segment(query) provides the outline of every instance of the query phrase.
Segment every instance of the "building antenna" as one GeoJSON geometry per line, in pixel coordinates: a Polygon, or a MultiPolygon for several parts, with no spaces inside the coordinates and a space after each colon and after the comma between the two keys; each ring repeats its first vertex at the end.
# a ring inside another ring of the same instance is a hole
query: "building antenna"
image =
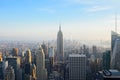
{"type": "Polygon", "coordinates": [[[117,13],[115,13],[115,31],[117,34],[117,13]]]}
{"type": "Polygon", "coordinates": [[[61,30],[61,22],[59,22],[59,30],[61,30]]]}

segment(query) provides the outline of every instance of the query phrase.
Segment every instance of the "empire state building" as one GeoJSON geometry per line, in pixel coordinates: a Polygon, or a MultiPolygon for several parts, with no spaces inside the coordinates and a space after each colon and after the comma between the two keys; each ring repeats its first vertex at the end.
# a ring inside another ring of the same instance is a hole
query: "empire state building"
{"type": "Polygon", "coordinates": [[[59,26],[59,30],[57,36],[57,62],[63,62],[64,56],[63,43],[63,35],[61,30],[61,26],[59,26]]]}

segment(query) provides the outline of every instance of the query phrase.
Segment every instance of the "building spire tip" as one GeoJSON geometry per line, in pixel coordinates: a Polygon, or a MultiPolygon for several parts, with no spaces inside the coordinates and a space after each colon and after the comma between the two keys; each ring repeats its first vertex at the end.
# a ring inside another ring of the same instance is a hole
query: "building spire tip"
{"type": "Polygon", "coordinates": [[[59,30],[61,30],[61,23],[59,26],[59,30]]]}

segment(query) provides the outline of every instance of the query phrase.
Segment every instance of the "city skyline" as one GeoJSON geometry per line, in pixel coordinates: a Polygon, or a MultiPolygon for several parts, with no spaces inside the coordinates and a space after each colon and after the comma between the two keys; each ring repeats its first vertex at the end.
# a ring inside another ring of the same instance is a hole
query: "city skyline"
{"type": "Polygon", "coordinates": [[[106,40],[110,41],[110,36],[111,30],[115,31],[115,14],[117,14],[117,24],[118,28],[117,32],[120,33],[119,22],[120,22],[120,18],[119,13],[120,13],[119,9],[120,5],[119,6],[120,1],[116,0],[105,1],[91,0],[93,1],[85,0],[59,0],[61,1],[53,0],[45,0],[47,1],[41,0],[42,1],[35,0],[37,1],[29,0],[1,0],[0,3],[0,11],[1,9],[0,16],[0,38],[4,40],[47,40],[52,39],[56,40],[56,37],[59,26],[61,24],[62,29],[64,36],[65,39],[69,39],[86,40],[106,40]]]}

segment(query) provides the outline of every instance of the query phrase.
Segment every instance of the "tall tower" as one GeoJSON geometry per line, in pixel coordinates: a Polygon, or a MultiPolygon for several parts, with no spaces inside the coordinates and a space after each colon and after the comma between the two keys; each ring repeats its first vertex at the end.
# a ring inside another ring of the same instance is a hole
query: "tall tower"
{"type": "Polygon", "coordinates": [[[45,57],[42,47],[40,46],[38,50],[36,52],[36,70],[37,76],[37,80],[47,80],[47,70],[45,68],[45,57]]]}
{"type": "Polygon", "coordinates": [[[114,50],[115,43],[117,39],[120,39],[120,34],[117,33],[113,31],[111,31],[111,50],[113,54],[113,48],[114,50]]]}
{"type": "Polygon", "coordinates": [[[61,26],[59,26],[59,30],[57,36],[57,61],[59,62],[63,62],[64,53],[63,46],[63,35],[61,30],[61,26]]]}
{"type": "Polygon", "coordinates": [[[120,70],[120,53],[119,55],[120,49],[120,39],[117,39],[115,42],[115,43],[112,56],[111,57],[111,67],[112,69],[116,69],[120,70]]]}

